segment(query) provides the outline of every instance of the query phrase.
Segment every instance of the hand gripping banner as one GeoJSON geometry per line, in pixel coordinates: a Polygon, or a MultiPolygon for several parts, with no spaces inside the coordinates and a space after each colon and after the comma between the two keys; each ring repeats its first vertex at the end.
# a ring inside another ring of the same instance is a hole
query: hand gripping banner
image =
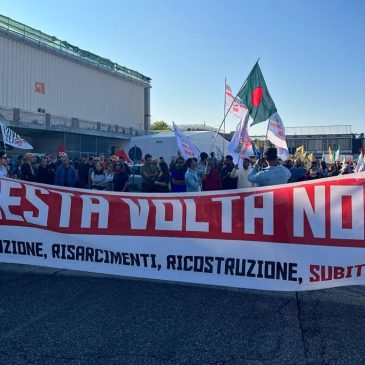
{"type": "Polygon", "coordinates": [[[0,178],[0,262],[25,264],[143,278],[234,287],[284,291],[310,290],[349,285],[362,285],[365,281],[364,202],[365,172],[333,178],[271,187],[199,193],[161,194],[114,193],[57,187],[4,178],[0,178]]]}

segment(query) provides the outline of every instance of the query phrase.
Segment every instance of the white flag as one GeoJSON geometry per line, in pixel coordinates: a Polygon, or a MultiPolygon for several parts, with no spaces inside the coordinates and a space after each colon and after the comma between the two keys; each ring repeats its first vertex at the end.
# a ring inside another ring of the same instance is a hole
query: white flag
{"type": "Polygon", "coordinates": [[[199,158],[200,154],[200,150],[192,143],[188,137],[183,134],[177,126],[173,122],[173,127],[178,147],[180,150],[182,154],[185,159],[194,157],[199,158]]]}
{"type": "Polygon", "coordinates": [[[234,163],[241,167],[242,167],[243,163],[243,159],[246,157],[255,156],[255,153],[253,149],[251,141],[249,137],[248,130],[248,125],[249,113],[246,108],[246,111],[241,119],[240,123],[238,124],[234,135],[230,143],[227,148],[230,154],[232,155],[234,163]]]}
{"type": "Polygon", "coordinates": [[[288,148],[287,146],[285,132],[285,128],[281,119],[277,112],[270,117],[269,122],[268,128],[267,139],[271,142],[277,147],[278,151],[278,155],[284,162],[288,158],[289,154],[288,148]]]}
{"type": "Polygon", "coordinates": [[[220,146],[216,146],[216,156],[217,160],[221,160],[221,159],[224,155],[222,151],[219,147],[220,146]]]}
{"type": "Polygon", "coordinates": [[[247,109],[245,105],[243,103],[238,97],[234,100],[234,96],[233,97],[232,91],[229,85],[226,82],[225,101],[225,112],[227,113],[228,110],[231,107],[230,111],[230,113],[231,113],[236,116],[242,118],[244,114],[247,109]],[[233,101],[234,101],[232,107],[231,106],[231,105],[233,101]]]}
{"type": "Polygon", "coordinates": [[[1,122],[0,123],[1,131],[2,133],[3,143],[11,146],[14,147],[22,149],[33,149],[33,147],[27,142],[23,139],[15,132],[11,129],[1,122]]]}
{"type": "Polygon", "coordinates": [[[363,151],[361,151],[361,152],[358,159],[357,164],[354,170],[354,172],[358,172],[365,171],[365,165],[363,151]]]}
{"type": "Polygon", "coordinates": [[[283,148],[279,147],[277,147],[277,154],[279,158],[283,161],[286,161],[287,160],[289,156],[289,152],[288,149],[283,148]]]}

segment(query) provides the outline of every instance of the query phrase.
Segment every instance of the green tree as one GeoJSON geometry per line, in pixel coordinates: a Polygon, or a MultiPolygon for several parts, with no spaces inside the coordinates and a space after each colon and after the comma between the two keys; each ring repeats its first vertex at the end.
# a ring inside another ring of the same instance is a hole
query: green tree
{"type": "Polygon", "coordinates": [[[153,130],[171,130],[171,127],[164,121],[162,120],[158,120],[160,121],[154,121],[156,122],[152,123],[150,129],[153,130]]]}

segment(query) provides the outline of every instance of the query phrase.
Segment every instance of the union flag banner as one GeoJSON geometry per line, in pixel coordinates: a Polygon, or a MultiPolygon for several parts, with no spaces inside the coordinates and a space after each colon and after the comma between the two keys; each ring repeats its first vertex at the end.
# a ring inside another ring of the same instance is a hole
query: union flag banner
{"type": "Polygon", "coordinates": [[[24,264],[110,274],[122,276],[234,287],[284,291],[311,290],[350,285],[364,285],[365,279],[364,199],[365,172],[278,186],[213,192],[156,194],[102,192],[45,185],[0,177],[0,262],[24,264]]]}
{"type": "Polygon", "coordinates": [[[247,110],[246,106],[243,103],[237,96],[235,100],[235,98],[229,85],[226,82],[225,89],[226,87],[225,96],[225,113],[229,112],[227,111],[229,110],[231,114],[232,114],[240,118],[242,118],[247,110]]]}
{"type": "Polygon", "coordinates": [[[237,126],[234,134],[230,143],[227,148],[230,154],[232,155],[234,163],[238,165],[242,169],[244,158],[252,156],[256,156],[252,146],[251,140],[248,133],[248,122],[249,114],[246,108],[246,112],[243,116],[240,122],[237,126]]]}
{"type": "Polygon", "coordinates": [[[183,156],[185,160],[186,159],[194,157],[199,158],[200,154],[200,150],[198,148],[173,122],[173,129],[175,134],[177,145],[183,156]]]}
{"type": "Polygon", "coordinates": [[[7,145],[21,149],[33,149],[33,147],[26,141],[10,128],[0,121],[0,128],[2,133],[3,143],[7,145]]]}

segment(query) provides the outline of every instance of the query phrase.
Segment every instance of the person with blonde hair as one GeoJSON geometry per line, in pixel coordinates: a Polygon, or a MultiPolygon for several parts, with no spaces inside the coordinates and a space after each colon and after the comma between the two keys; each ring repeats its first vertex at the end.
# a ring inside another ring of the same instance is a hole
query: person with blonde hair
{"type": "Polygon", "coordinates": [[[22,179],[26,181],[34,181],[36,180],[36,176],[33,164],[35,159],[33,154],[31,153],[25,153],[23,161],[24,161],[21,167],[21,171],[22,179]]]}

